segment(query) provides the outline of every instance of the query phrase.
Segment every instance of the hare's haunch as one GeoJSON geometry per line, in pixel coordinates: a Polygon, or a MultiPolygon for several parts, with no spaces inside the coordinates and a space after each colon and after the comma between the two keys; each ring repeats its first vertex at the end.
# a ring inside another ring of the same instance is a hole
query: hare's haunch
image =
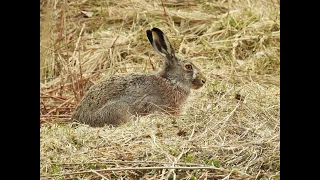
{"type": "Polygon", "coordinates": [[[177,58],[173,49],[168,39],[161,30],[157,28],[146,31],[148,39],[153,47],[164,59],[164,64],[162,70],[156,74],[151,75],[141,74],[130,74],[122,76],[117,75],[93,85],[88,91],[72,115],[72,119],[89,125],[95,127],[103,126],[107,124],[118,126],[117,125],[128,122],[131,115],[146,115],[158,111],[164,111],[174,115],[179,114],[181,107],[190,93],[190,89],[197,89],[203,86],[206,81],[206,79],[200,71],[191,61],[177,58]]]}

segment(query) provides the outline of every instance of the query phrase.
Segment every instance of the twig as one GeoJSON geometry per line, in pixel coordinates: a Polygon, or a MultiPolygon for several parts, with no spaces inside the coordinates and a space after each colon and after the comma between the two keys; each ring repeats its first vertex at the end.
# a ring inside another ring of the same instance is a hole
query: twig
{"type": "MultiPolygon", "coordinates": [[[[69,59],[67,66],[68,64],[68,72],[71,76],[72,84],[72,89],[76,102],[78,102],[79,101],[77,93],[75,89],[75,82],[76,80],[77,85],[78,83],[78,79],[74,80],[74,76],[73,75],[75,74],[70,73],[70,68],[69,64],[70,60],[69,59]]],[[[85,24],[83,24],[81,30],[79,34],[79,36],[75,45],[75,47],[72,55],[71,58],[74,58],[77,62],[77,58],[75,58],[76,51],[78,51],[79,44],[80,42],[81,36],[85,27],[85,24]]],[[[80,65],[79,59],[78,62],[80,65]]]]}
{"type": "Polygon", "coordinates": [[[151,138],[154,145],[159,149],[160,149],[163,154],[165,154],[168,159],[173,163],[172,159],[171,159],[169,154],[164,151],[162,147],[159,146],[156,142],[156,138],[153,134],[151,137],[151,138]]]}
{"type": "MultiPolygon", "coordinates": [[[[218,168],[211,166],[201,167],[201,166],[199,167],[137,167],[117,168],[104,169],[96,170],[96,172],[114,171],[134,170],[154,170],[171,169],[189,169],[187,170],[203,169],[216,170],[225,171],[229,172],[231,170],[229,170],[218,168]]],[[[92,173],[91,169],[90,171],[83,171],[67,173],[56,174],[48,175],[40,175],[40,177],[47,177],[62,176],[78,174],[91,173],[92,173]]]]}
{"type": "Polygon", "coordinates": [[[164,15],[166,19],[167,17],[167,16],[164,4],[163,0],[160,1],[162,1],[162,6],[164,11],[164,15]]]}
{"type": "MultiPolygon", "coordinates": [[[[80,79],[84,78],[83,77],[83,75],[81,63],[79,59],[80,59],[80,52],[79,54],[78,60],[79,64],[79,67],[80,79]]],[[[83,85],[82,84],[77,82],[79,91],[80,93],[80,98],[83,97],[83,85]]],[[[78,81],[78,78],[77,79],[78,81]]]]}
{"type": "Polygon", "coordinates": [[[188,141],[191,141],[192,136],[193,137],[195,129],[195,125],[193,125],[193,128],[191,133],[188,139],[188,141]]]}
{"type": "MultiPolygon", "coordinates": [[[[73,85],[73,83],[66,83],[68,84],[64,84],[62,88],[63,90],[65,88],[73,85]]],[[[60,87],[54,89],[52,89],[44,93],[48,93],[46,94],[51,93],[55,91],[59,90],[60,87]]],[[[86,81],[90,78],[84,78],[80,80],[77,82],[81,83],[86,81]]]]}
{"type": "Polygon", "coordinates": [[[164,0],[161,0],[163,9],[164,11],[164,17],[166,21],[166,22],[169,26],[169,22],[168,18],[165,7],[163,1],[164,0]]]}
{"type": "Polygon", "coordinates": [[[259,38],[258,34],[257,36],[247,36],[242,38],[228,39],[224,40],[220,40],[212,41],[212,43],[216,43],[227,42],[242,41],[247,40],[251,40],[258,39],[259,38]]]}
{"type": "Polygon", "coordinates": [[[110,180],[101,174],[92,169],[91,170],[91,171],[104,179],[108,180],[110,180]]]}
{"type": "Polygon", "coordinates": [[[234,113],[240,105],[241,104],[241,100],[240,102],[239,100],[235,108],[223,119],[223,123],[216,134],[214,135],[218,136],[219,135],[221,131],[224,127],[226,123],[229,119],[234,113]]]}
{"type": "Polygon", "coordinates": [[[62,34],[64,22],[64,10],[61,11],[61,14],[60,19],[61,17],[60,26],[59,30],[60,29],[58,40],[58,48],[57,46],[58,50],[60,47],[60,43],[62,38],[62,34]]]}
{"type": "Polygon", "coordinates": [[[43,95],[40,95],[40,98],[51,98],[56,100],[63,101],[67,100],[69,98],[67,98],[63,96],[54,96],[48,95],[42,92],[39,92],[43,95]]]}
{"type": "Polygon", "coordinates": [[[154,72],[156,69],[151,60],[150,55],[149,56],[149,60],[148,58],[149,61],[148,62],[150,63],[153,70],[154,72]]]}
{"type": "Polygon", "coordinates": [[[222,180],[226,180],[229,179],[229,178],[233,171],[231,171],[227,176],[222,179],[222,180]]]}
{"type": "Polygon", "coordinates": [[[115,43],[120,36],[119,34],[113,41],[111,46],[110,49],[112,49],[114,47],[115,43]]]}
{"type": "MultiPolygon", "coordinates": [[[[62,96],[63,87],[64,85],[64,81],[62,76],[60,76],[60,80],[61,78],[60,82],[59,91],[59,95],[62,96]]],[[[68,70],[69,72],[69,68],[68,66],[68,70]]]]}
{"type": "Polygon", "coordinates": [[[75,45],[75,49],[74,49],[72,57],[74,57],[76,52],[78,49],[79,44],[80,42],[81,36],[85,27],[85,24],[83,24],[79,34],[79,36],[75,45]]]}
{"type": "MultiPolygon", "coordinates": [[[[163,164],[171,164],[170,162],[166,162],[150,161],[129,161],[115,160],[111,160],[113,161],[96,162],[80,163],[53,163],[56,165],[76,165],[93,164],[107,164],[116,163],[120,164],[131,163],[146,163],[163,164]]],[[[194,166],[205,166],[205,165],[193,163],[174,163],[177,165],[194,166]]]]}
{"type": "Polygon", "coordinates": [[[43,104],[44,109],[46,112],[47,114],[48,112],[48,111],[44,103],[41,101],[41,104],[43,104]]]}
{"type": "Polygon", "coordinates": [[[66,104],[73,99],[72,96],[71,98],[67,100],[61,104],[57,107],[48,112],[46,115],[48,115],[53,112],[57,110],[59,108],[66,104]]]}
{"type": "MultiPolygon", "coordinates": [[[[80,97],[84,96],[83,95],[83,87],[81,83],[79,83],[79,79],[76,77],[76,82],[80,93],[80,97]]],[[[81,78],[82,80],[82,74],[83,76],[82,69],[81,63],[79,59],[80,59],[80,52],[79,52],[77,60],[79,65],[80,80],[81,78]]],[[[81,29],[79,37],[76,46],[77,44],[76,48],[77,48],[80,41],[81,36],[85,26],[85,24],[83,24],[82,29],[81,29]]],[[[80,98],[78,100],[77,97],[75,96],[77,103],[80,98]]]]}
{"type": "Polygon", "coordinates": [[[62,117],[68,118],[72,116],[70,115],[63,114],[65,115],[42,115],[39,117],[44,117],[42,118],[47,117],[55,117],[64,118],[62,117]]]}
{"type": "MultiPolygon", "coordinates": [[[[174,165],[177,164],[177,163],[181,158],[183,154],[187,153],[190,149],[189,147],[188,150],[185,150],[184,146],[183,148],[182,146],[182,151],[178,156],[177,158],[174,158],[174,163],[173,161],[172,166],[176,166],[174,165]]],[[[177,179],[176,178],[176,174],[174,170],[175,169],[171,169],[167,174],[166,178],[167,180],[170,176],[172,172],[173,174],[173,180],[177,179]]],[[[194,131],[194,125],[193,127],[193,131],[189,137],[188,141],[190,141],[193,135],[194,131]]],[[[183,146],[187,145],[185,143],[184,142],[183,146]]]]}

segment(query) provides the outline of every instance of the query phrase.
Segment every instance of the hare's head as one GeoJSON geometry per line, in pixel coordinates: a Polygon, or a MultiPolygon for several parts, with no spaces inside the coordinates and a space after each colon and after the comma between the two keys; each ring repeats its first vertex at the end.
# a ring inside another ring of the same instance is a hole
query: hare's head
{"type": "Polygon", "coordinates": [[[177,58],[171,44],[168,39],[165,35],[161,30],[157,28],[153,28],[152,30],[148,30],[146,31],[148,39],[155,50],[165,59],[164,63],[164,67],[160,73],[161,76],[169,80],[173,83],[183,87],[197,89],[203,86],[206,81],[205,76],[201,73],[199,68],[194,65],[190,60],[183,59],[177,58]]]}

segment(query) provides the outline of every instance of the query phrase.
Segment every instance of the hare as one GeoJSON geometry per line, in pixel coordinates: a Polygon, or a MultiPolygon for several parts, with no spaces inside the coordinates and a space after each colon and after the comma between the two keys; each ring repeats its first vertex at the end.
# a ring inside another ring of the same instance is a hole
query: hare
{"type": "Polygon", "coordinates": [[[179,115],[181,106],[185,103],[191,89],[197,89],[203,86],[206,82],[206,78],[194,64],[189,60],[177,58],[171,44],[163,32],[156,27],[151,30],[147,30],[146,34],[152,46],[164,59],[164,64],[162,70],[157,73],[149,75],[143,74],[132,74],[121,76],[117,75],[111,77],[92,86],[88,91],[72,115],[72,119],[89,125],[93,127],[100,127],[106,124],[116,126],[128,122],[133,114],[141,116],[151,114],[157,111],[162,111],[167,112],[173,115],[179,115]]]}

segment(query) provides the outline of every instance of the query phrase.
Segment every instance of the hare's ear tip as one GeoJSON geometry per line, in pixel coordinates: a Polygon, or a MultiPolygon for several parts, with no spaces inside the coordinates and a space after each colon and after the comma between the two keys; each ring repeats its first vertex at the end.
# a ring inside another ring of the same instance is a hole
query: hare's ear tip
{"type": "Polygon", "coordinates": [[[163,32],[158,28],[155,27],[150,30],[149,29],[147,30],[146,31],[147,35],[152,34],[152,32],[154,32],[158,34],[158,33],[163,34],[163,32]]]}
{"type": "Polygon", "coordinates": [[[152,27],[152,31],[158,33],[162,33],[163,35],[163,32],[158,28],[154,27],[153,29],[152,27]]]}
{"type": "Polygon", "coordinates": [[[147,30],[146,32],[148,39],[152,45],[153,40],[152,33],[152,31],[151,30],[147,30]]]}

